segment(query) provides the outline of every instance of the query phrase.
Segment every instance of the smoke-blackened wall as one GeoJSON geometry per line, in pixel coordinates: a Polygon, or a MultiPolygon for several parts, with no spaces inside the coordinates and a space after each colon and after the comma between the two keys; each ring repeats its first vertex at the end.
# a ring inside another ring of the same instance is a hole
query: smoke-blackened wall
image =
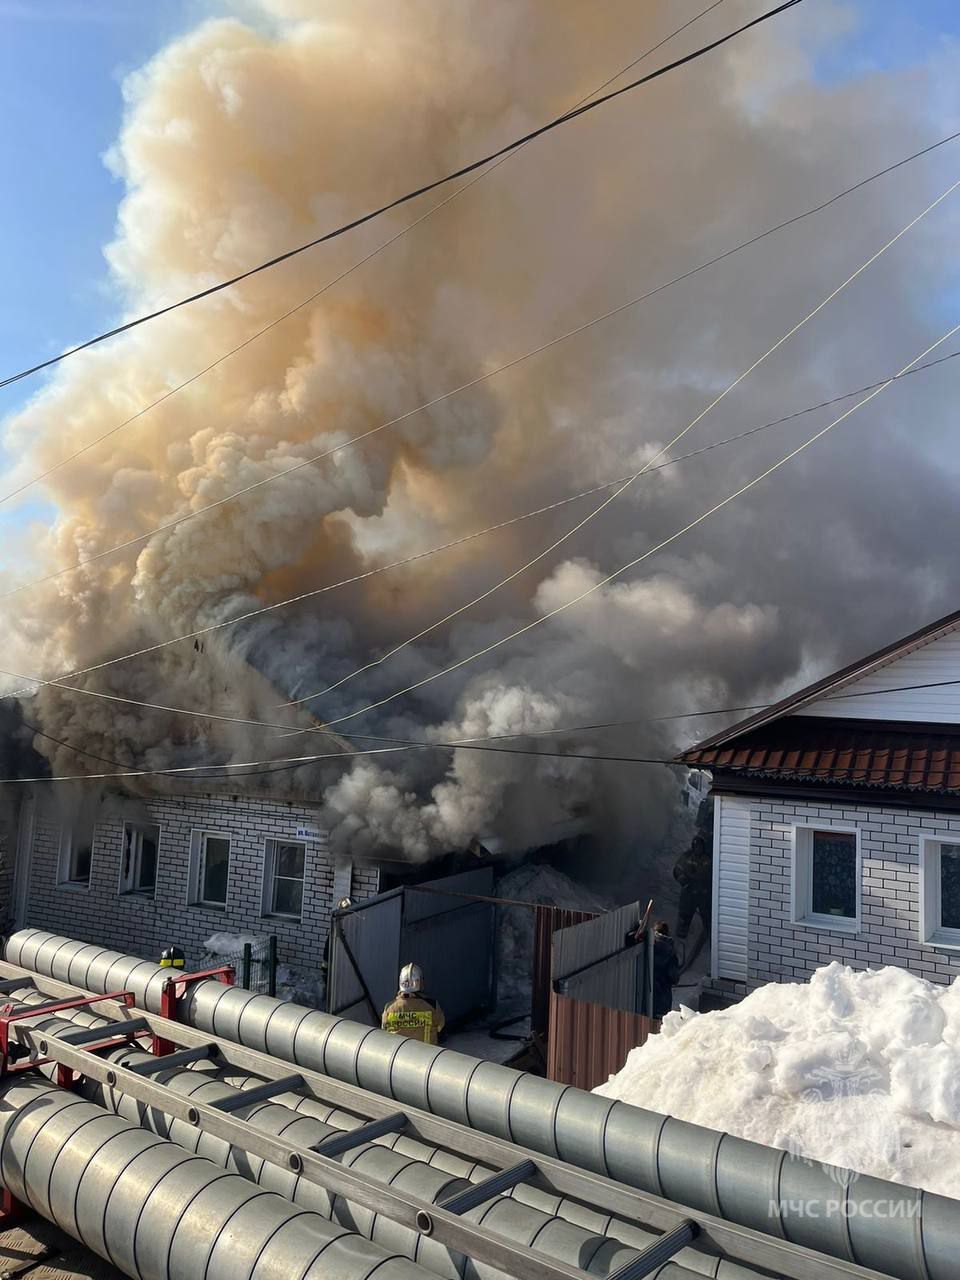
{"type": "MultiPolygon", "coordinates": [[[[642,292],[929,141],[956,112],[957,56],[838,74],[831,59],[868,15],[864,5],[801,6],[733,44],[534,143],[310,304],[45,482],[59,515],[23,575],[64,568],[369,430],[642,292]]],[[[949,181],[957,158],[945,151],[866,188],[841,204],[534,359],[324,460],[5,604],[11,666],[50,677],[368,570],[623,473],[649,456],[949,181]]],[[[502,143],[576,101],[696,10],[694,5],[485,0],[475,3],[263,0],[185,33],[125,83],[126,121],[108,160],[125,188],[107,264],[121,311],[138,314],[241,270],[502,143]]],[[[347,731],[419,738],[507,734],[765,700],[799,679],[903,632],[956,602],[952,541],[929,533],[952,525],[954,482],[939,445],[950,426],[950,367],[906,383],[745,500],[644,566],[520,639],[344,726],[347,731]]],[[[275,704],[330,686],[506,576],[586,512],[582,503],[269,615],[81,678],[87,690],[304,727],[309,719],[275,704]]],[[[478,753],[423,751],[323,764],[252,778],[245,785],[324,793],[336,850],[400,849],[418,858],[489,832],[523,848],[574,815],[620,849],[662,837],[678,784],[669,769],[478,753]]],[[[46,468],[194,374],[341,273],[426,210],[431,198],[68,362],[5,428],[21,465],[5,485],[46,468]]],[[[319,719],[335,719],[444,668],[559,605],[678,528],[827,420],[822,414],[650,475],[565,546],[474,609],[309,705],[319,719]]],[[[949,204],[793,340],[685,440],[693,448],[898,368],[924,345],[958,214],[949,204]]],[[[328,749],[327,740],[179,716],[44,688],[29,714],[57,738],[136,768],[263,759],[328,749]]],[[[552,749],[650,756],[668,754],[711,720],[541,738],[552,749]]],[[[729,0],[649,61],[651,66],[755,15],[758,6],[729,0]]],[[[109,767],[38,740],[55,773],[99,772],[109,767]]]]}

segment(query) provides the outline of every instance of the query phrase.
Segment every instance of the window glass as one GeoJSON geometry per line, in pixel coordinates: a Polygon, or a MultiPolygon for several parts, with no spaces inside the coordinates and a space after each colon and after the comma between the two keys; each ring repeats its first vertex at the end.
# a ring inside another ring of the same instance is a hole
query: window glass
{"type": "Polygon", "coordinates": [[[287,879],[278,878],[275,882],[274,903],[273,909],[276,913],[300,916],[302,908],[302,898],[303,886],[301,880],[287,879]]]}
{"type": "Polygon", "coordinates": [[[960,845],[942,844],[940,854],[940,928],[960,929],[960,845]]]}
{"type": "Polygon", "coordinates": [[[124,830],[120,888],[122,893],[152,892],[155,888],[158,852],[160,833],[159,827],[153,824],[125,823],[124,830]]]}
{"type": "Polygon", "coordinates": [[[302,878],[304,871],[305,846],[301,844],[278,843],[276,847],[275,866],[276,876],[302,878]]]}
{"type": "Polygon", "coordinates": [[[302,910],[306,845],[302,843],[283,841],[270,841],[267,846],[265,868],[264,910],[268,913],[300,917],[302,910]]]}
{"type": "Polygon", "coordinates": [[[851,833],[824,831],[814,831],[812,836],[811,911],[815,914],[855,919],[857,911],[856,876],[856,836],[851,833]]]}
{"type": "Polygon", "coordinates": [[[90,880],[91,858],[91,848],[89,844],[83,843],[77,846],[73,853],[71,873],[71,880],[79,882],[86,882],[90,880]]]}
{"type": "Polygon", "coordinates": [[[201,874],[201,897],[204,902],[226,903],[230,843],[228,839],[222,837],[204,836],[201,874]]]}

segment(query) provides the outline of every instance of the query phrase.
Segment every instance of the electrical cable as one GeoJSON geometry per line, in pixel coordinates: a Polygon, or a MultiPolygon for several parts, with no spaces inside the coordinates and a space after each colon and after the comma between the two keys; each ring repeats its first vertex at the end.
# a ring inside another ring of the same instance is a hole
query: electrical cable
{"type": "MultiPolygon", "coordinates": [[[[248,494],[271,482],[316,464],[382,431],[406,421],[410,418],[487,381],[602,323],[724,261],[768,237],[824,210],[880,178],[960,138],[958,130],[862,179],[819,204],[790,217],[700,263],[614,308],[597,316],[397,417],[388,420],[323,452],[260,479],[215,501],[193,509],[140,534],[88,556],[78,558],[76,562],[0,593],[0,601],[58,579],[114,554],[138,545],[161,533],[166,532],[248,494]]],[[[122,423],[100,438],[105,438],[126,423],[122,423]]],[[[154,406],[147,405],[138,417],[154,406]]],[[[278,317],[268,328],[286,317],[278,317]]]]}
{"type": "MultiPolygon", "coordinates": [[[[645,464],[581,519],[566,530],[550,544],[511,573],[483,592],[393,647],[380,657],[372,660],[322,690],[287,702],[286,706],[300,705],[329,693],[369,670],[380,665],[399,652],[465,612],[515,580],[562,545],[610,506],[638,479],[648,472],[653,463],[665,455],[751,374],[805,325],[822,311],[845,289],[925,217],[934,210],[960,186],[958,178],[867,259],[732,381],[699,413],[645,464]]],[[[330,722],[335,725],[382,706],[438,676],[435,675],[330,722]]]]}
{"type": "Polygon", "coordinates": [[[568,111],[512,142],[440,178],[423,185],[304,244],[280,254],[252,268],[163,307],[101,333],[61,353],[1,379],[0,389],[61,362],[70,356],[190,304],[218,293],[294,257],[359,227],[393,209],[486,166],[535,139],[597,108],[713,51],[751,29],[799,5],[803,0],[785,0],[778,6],[759,15],[738,28],[626,85],[568,111]]]}
{"type": "MultiPolygon", "coordinates": [[[[46,479],[174,396],[244,349],[287,319],[311,304],[344,279],[377,256],[388,247],[485,178],[523,148],[518,148],[499,159],[404,227],[303,300],[276,317],[244,340],[116,425],[7,493],[0,496],[0,506],[46,479]]],[[[725,0],[714,0],[711,4],[618,71],[574,105],[579,106],[658,50],[725,0]]]]}
{"type": "MultiPolygon", "coordinates": [[[[571,503],[622,484],[629,478],[625,475],[578,492],[435,546],[308,591],[284,599],[111,658],[90,666],[61,673],[56,679],[65,680],[92,673],[163,649],[184,641],[199,639],[238,624],[393,570],[457,547],[538,516],[549,513],[571,503]]],[[[717,449],[885,385],[886,381],[896,381],[936,367],[960,356],[960,350],[921,364],[914,368],[848,391],[703,446],[650,467],[650,473],[687,461],[717,449]]],[[[30,691],[19,689],[6,696],[15,697],[30,691]]],[[[732,708],[738,711],[751,708],[732,708]]]]}
{"type": "MultiPolygon", "coordinates": [[[[569,600],[462,659],[384,698],[352,712],[326,722],[328,727],[336,726],[418,689],[461,668],[552,619],[638,565],[705,521],[805,450],[892,384],[891,380],[876,389],[778,461],[677,531],[639,556],[621,566],[569,600]]],[[[910,367],[960,330],[960,323],[945,333],[906,367],[910,367]]]]}
{"type": "MultiPolygon", "coordinates": [[[[842,414],[770,466],[656,545],[612,572],[575,597],[497,641],[411,686],[417,688],[467,664],[510,640],[531,630],[561,613],[661,550],[704,522],[792,460],[881,393],[894,382],[892,378],[871,392],[842,414]]],[[[291,726],[185,708],[179,708],[61,684],[0,669],[0,674],[87,697],[169,713],[221,722],[288,731],[291,726]]],[[[360,712],[354,712],[316,727],[300,731],[336,737],[362,736],[331,732],[335,725],[355,717],[360,712]]],[[[906,365],[905,369],[911,368],[960,330],[959,323],[943,334],[906,365]]],[[[401,746],[379,749],[375,752],[437,745],[452,748],[462,744],[454,743],[422,744],[400,739],[389,739],[401,746]]],[[[633,758],[634,762],[667,763],[633,758]]],[[[374,752],[356,752],[349,755],[370,754],[374,752]]],[[[617,762],[628,762],[626,758],[617,757],[617,762]]],[[[334,758],[330,756],[318,756],[314,759],[334,758]]],[[[332,756],[347,755],[339,751],[332,756]]],[[[375,740],[384,741],[378,734],[375,740]]]]}

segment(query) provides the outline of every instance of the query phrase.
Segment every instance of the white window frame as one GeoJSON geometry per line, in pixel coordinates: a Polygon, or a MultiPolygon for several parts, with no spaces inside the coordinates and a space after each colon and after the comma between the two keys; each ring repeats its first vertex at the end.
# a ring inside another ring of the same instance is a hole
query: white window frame
{"type": "Polygon", "coordinates": [[[121,851],[118,875],[118,894],[123,897],[137,897],[144,898],[156,896],[156,884],[159,874],[159,863],[162,834],[161,824],[154,822],[142,822],[134,820],[125,820],[121,828],[121,851]],[[135,887],[125,887],[123,871],[128,827],[142,836],[143,830],[148,827],[155,829],[157,834],[156,839],[157,858],[155,872],[154,885],[149,887],[136,887],[139,879],[141,850],[139,840],[131,852],[135,874],[132,878],[135,887]]]}
{"type": "Polygon", "coordinates": [[[946,844],[960,846],[960,832],[926,833],[919,838],[919,934],[921,943],[931,946],[960,950],[960,929],[941,927],[941,845],[946,844]]]}
{"type": "Polygon", "coordinates": [[[201,828],[192,830],[191,837],[187,905],[215,911],[224,911],[229,903],[233,860],[232,853],[233,840],[230,833],[213,829],[201,828]],[[224,901],[206,901],[202,896],[205,844],[208,838],[227,840],[228,846],[227,878],[224,901]]]}
{"type": "Polygon", "coordinates": [[[58,870],[57,875],[58,887],[79,891],[89,891],[92,876],[93,864],[93,838],[90,843],[90,868],[86,878],[79,878],[74,875],[76,847],[75,848],[72,828],[61,825],[58,855],[58,870]]]}
{"type": "Polygon", "coordinates": [[[307,871],[307,843],[303,839],[276,837],[265,840],[261,904],[261,914],[266,917],[280,918],[288,920],[302,920],[307,871]],[[299,913],[280,912],[274,905],[276,879],[296,879],[296,877],[278,877],[276,873],[276,854],[278,845],[295,845],[303,849],[303,874],[300,878],[302,886],[301,901],[301,909],[299,913]]]}
{"type": "Polygon", "coordinates": [[[832,823],[829,819],[822,821],[799,822],[793,825],[791,832],[791,921],[796,926],[851,935],[860,933],[862,914],[862,847],[860,830],[856,825],[832,823]],[[815,913],[811,910],[812,896],[812,857],[814,832],[851,835],[855,836],[856,916],[851,918],[815,913]]]}

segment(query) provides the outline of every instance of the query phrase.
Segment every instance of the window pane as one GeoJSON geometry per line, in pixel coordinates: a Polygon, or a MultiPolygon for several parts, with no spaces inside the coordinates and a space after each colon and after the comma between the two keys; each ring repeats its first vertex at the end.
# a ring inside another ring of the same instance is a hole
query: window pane
{"type": "Polygon", "coordinates": [[[201,894],[202,899],[207,902],[226,903],[227,882],[229,855],[229,840],[213,836],[204,838],[204,847],[201,894]]]}
{"type": "Polygon", "coordinates": [[[137,887],[143,890],[154,889],[156,881],[157,854],[159,839],[159,828],[155,826],[150,826],[142,829],[140,836],[140,850],[139,873],[137,887]]]}
{"type": "Polygon", "coordinates": [[[829,915],[852,919],[856,918],[856,838],[853,834],[815,831],[813,837],[811,889],[811,909],[814,914],[829,915]]]}
{"type": "Polygon", "coordinates": [[[83,844],[75,849],[73,860],[72,879],[76,881],[89,881],[91,862],[91,849],[89,845],[83,844]]]}
{"type": "Polygon", "coordinates": [[[305,847],[300,844],[291,844],[278,842],[275,846],[275,862],[274,867],[275,875],[285,877],[302,878],[304,871],[304,861],[305,847]]]}
{"type": "Polygon", "coordinates": [[[940,863],[941,891],[941,911],[940,926],[944,928],[960,929],[960,846],[943,844],[941,848],[940,863]]]}
{"type": "Polygon", "coordinates": [[[278,913],[298,916],[301,914],[303,885],[300,879],[287,879],[277,878],[274,883],[274,899],[273,910],[278,913]]]}

